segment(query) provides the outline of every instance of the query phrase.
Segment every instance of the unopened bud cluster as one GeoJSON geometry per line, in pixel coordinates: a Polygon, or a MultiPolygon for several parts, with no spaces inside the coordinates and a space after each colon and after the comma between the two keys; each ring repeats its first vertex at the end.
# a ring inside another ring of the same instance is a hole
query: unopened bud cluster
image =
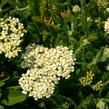
{"type": "Polygon", "coordinates": [[[61,77],[66,78],[66,79],[70,77],[70,73],[74,71],[75,59],[75,57],[72,50],[70,50],[66,47],[60,46],[55,47],[57,48],[53,48],[49,49],[42,46],[33,44],[34,45],[29,45],[26,49],[26,51],[24,55],[23,54],[24,62],[22,63],[22,67],[25,68],[30,68],[28,69],[26,74],[22,74],[22,76],[19,81],[20,86],[21,85],[24,94],[28,94],[29,96],[33,96],[35,100],[45,97],[47,98],[51,96],[53,93],[55,89],[56,84],[58,84],[61,77]]]}
{"type": "Polygon", "coordinates": [[[99,91],[101,87],[103,84],[101,80],[94,85],[92,87],[93,90],[99,91]]]}
{"type": "Polygon", "coordinates": [[[86,86],[90,86],[90,85],[92,82],[94,76],[94,72],[93,74],[91,70],[90,72],[86,72],[86,76],[85,77],[81,77],[79,80],[81,84],[81,85],[86,86]]]}
{"type": "Polygon", "coordinates": [[[99,98],[97,103],[96,104],[96,109],[108,109],[108,105],[107,105],[106,101],[101,98],[102,99],[99,98]]]}
{"type": "Polygon", "coordinates": [[[109,6],[109,1],[107,0],[97,0],[97,4],[99,8],[105,8],[103,9],[107,8],[108,4],[109,6]]]}
{"type": "Polygon", "coordinates": [[[21,23],[20,23],[18,18],[14,18],[14,17],[12,18],[11,17],[4,19],[0,19],[0,54],[4,53],[6,57],[11,58],[17,56],[19,51],[21,51],[21,48],[19,46],[22,41],[22,39],[21,39],[27,31],[24,29],[24,25],[21,23]]]}
{"type": "Polygon", "coordinates": [[[98,91],[99,91],[102,86],[103,85],[101,80],[95,84],[93,86],[92,84],[94,76],[94,72],[93,74],[91,70],[89,73],[88,71],[85,77],[81,77],[79,80],[81,84],[81,85],[86,86],[90,86],[93,90],[98,91]]]}

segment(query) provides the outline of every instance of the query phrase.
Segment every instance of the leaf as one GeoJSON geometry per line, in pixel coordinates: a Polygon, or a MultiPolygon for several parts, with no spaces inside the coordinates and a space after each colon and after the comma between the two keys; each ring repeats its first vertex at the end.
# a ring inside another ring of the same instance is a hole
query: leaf
{"type": "Polygon", "coordinates": [[[5,81],[6,81],[10,78],[8,77],[1,77],[0,80],[0,86],[1,88],[4,84],[5,86],[5,81]]]}
{"type": "Polygon", "coordinates": [[[2,87],[5,83],[6,82],[0,81],[0,87],[2,87]]]}
{"type": "Polygon", "coordinates": [[[2,0],[1,1],[0,7],[4,6],[9,0],[4,0],[6,1],[2,0]]]}
{"type": "Polygon", "coordinates": [[[10,86],[12,87],[7,87],[9,91],[10,90],[19,90],[20,88],[20,86],[10,86]]]}
{"type": "Polygon", "coordinates": [[[64,96],[58,95],[54,95],[56,96],[53,96],[49,99],[48,100],[47,104],[49,104],[50,108],[55,109],[69,109],[70,105],[71,106],[74,108],[72,109],[76,109],[76,106],[74,106],[74,103],[71,99],[64,96]]]}
{"type": "Polygon", "coordinates": [[[3,99],[2,102],[4,105],[8,105],[9,106],[13,105],[17,103],[23,102],[26,98],[26,95],[22,94],[22,92],[18,90],[15,90],[9,89],[9,93],[8,94],[7,99],[3,99]]]}
{"type": "Polygon", "coordinates": [[[5,108],[1,105],[0,104],[0,109],[4,109],[5,108]]]}
{"type": "Polygon", "coordinates": [[[95,104],[94,97],[91,93],[91,95],[87,96],[85,99],[81,100],[81,102],[79,106],[78,105],[78,109],[95,109],[95,104]]]}
{"type": "Polygon", "coordinates": [[[6,76],[3,77],[2,78],[1,76],[0,81],[4,81],[3,82],[8,80],[9,79],[9,75],[8,77],[6,76]]]}

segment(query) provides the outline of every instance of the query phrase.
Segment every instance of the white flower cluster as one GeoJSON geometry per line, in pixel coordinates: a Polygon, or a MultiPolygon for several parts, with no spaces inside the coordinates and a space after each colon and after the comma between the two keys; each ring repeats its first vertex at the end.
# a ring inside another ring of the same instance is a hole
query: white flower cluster
{"type": "Polygon", "coordinates": [[[81,8],[77,5],[75,5],[72,10],[74,13],[79,13],[81,10],[81,8]]]}
{"type": "Polygon", "coordinates": [[[18,47],[22,41],[22,39],[21,39],[27,31],[24,29],[24,25],[21,23],[20,23],[18,18],[14,18],[14,17],[12,18],[11,17],[4,19],[0,19],[0,54],[3,53],[5,53],[5,56],[9,58],[11,58],[17,56],[19,51],[21,51],[21,49],[22,48],[18,47]]]}
{"type": "Polygon", "coordinates": [[[108,33],[109,33],[109,17],[106,22],[105,20],[104,27],[104,31],[108,33]]]}
{"type": "Polygon", "coordinates": [[[49,49],[42,46],[36,45],[35,44],[28,46],[26,49],[26,51],[23,57],[24,58],[24,62],[22,63],[22,67],[24,68],[29,67],[29,69],[26,74],[22,74],[22,76],[19,80],[19,83],[23,90],[24,95],[25,94],[28,94],[29,96],[33,96],[35,100],[45,97],[47,98],[51,96],[53,93],[55,89],[56,84],[58,84],[61,77],[66,78],[66,79],[70,77],[70,73],[74,71],[74,67],[76,58],[75,57],[72,50],[68,51],[70,50],[66,47],[60,46],[55,47],[57,48],[53,48],[49,49]]]}

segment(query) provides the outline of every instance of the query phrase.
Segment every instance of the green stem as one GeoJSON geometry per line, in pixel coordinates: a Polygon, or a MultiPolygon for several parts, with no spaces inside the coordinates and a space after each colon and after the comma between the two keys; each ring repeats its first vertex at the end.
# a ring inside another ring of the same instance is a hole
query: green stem
{"type": "Polygon", "coordinates": [[[62,97],[67,100],[71,102],[70,103],[74,106],[74,109],[77,109],[77,106],[75,102],[71,99],[65,96],[61,95],[58,96],[62,97]]]}
{"type": "Polygon", "coordinates": [[[103,50],[103,48],[101,48],[101,49],[96,55],[93,59],[91,63],[89,63],[88,67],[92,67],[91,66],[96,64],[101,56],[101,54],[103,50]]]}
{"type": "Polygon", "coordinates": [[[24,11],[29,9],[29,5],[27,6],[22,8],[18,8],[11,11],[10,13],[12,14],[18,12],[24,11]]]}
{"type": "Polygon", "coordinates": [[[103,85],[100,91],[99,90],[99,95],[100,97],[103,91],[104,88],[105,90],[105,87],[109,84],[109,80],[104,83],[103,84],[103,85]]]}
{"type": "Polygon", "coordinates": [[[77,49],[75,52],[75,54],[76,56],[85,45],[89,44],[91,43],[87,41],[87,42],[82,43],[77,49]]]}
{"type": "Polygon", "coordinates": [[[86,9],[86,5],[85,0],[80,0],[81,6],[81,16],[82,28],[84,32],[85,35],[88,36],[88,27],[87,22],[86,9]]]}
{"type": "Polygon", "coordinates": [[[103,100],[105,102],[109,103],[109,99],[104,98],[106,99],[102,98],[100,99],[103,100]]]}

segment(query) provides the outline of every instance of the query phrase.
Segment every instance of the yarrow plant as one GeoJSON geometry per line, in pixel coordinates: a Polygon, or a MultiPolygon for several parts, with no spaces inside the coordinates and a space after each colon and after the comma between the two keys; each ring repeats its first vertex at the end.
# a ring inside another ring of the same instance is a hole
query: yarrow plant
{"type": "Polygon", "coordinates": [[[21,109],[37,109],[72,109],[105,109],[109,108],[109,89],[108,91],[109,83],[109,0],[0,0],[0,109],[6,109],[10,108],[17,109],[16,105],[21,109]]]}
{"type": "Polygon", "coordinates": [[[10,58],[14,57],[18,55],[18,52],[22,51],[21,50],[21,48],[19,46],[22,41],[22,38],[27,31],[24,29],[24,25],[21,23],[20,22],[18,18],[10,17],[5,19],[1,18],[0,21],[0,54],[4,53],[6,57],[10,58]]]}
{"type": "Polygon", "coordinates": [[[74,71],[74,67],[76,58],[75,57],[72,50],[70,50],[66,47],[60,46],[55,47],[57,48],[53,48],[49,49],[42,46],[33,44],[34,45],[29,45],[26,49],[26,51],[23,57],[24,58],[24,62],[22,63],[22,67],[27,68],[25,67],[29,67],[29,69],[26,74],[22,74],[22,76],[19,80],[19,83],[23,90],[22,92],[25,94],[28,94],[29,96],[33,96],[35,100],[45,97],[47,98],[51,96],[53,93],[55,89],[55,85],[59,83],[60,78],[62,77],[66,79],[70,77],[70,73],[74,71]]]}

